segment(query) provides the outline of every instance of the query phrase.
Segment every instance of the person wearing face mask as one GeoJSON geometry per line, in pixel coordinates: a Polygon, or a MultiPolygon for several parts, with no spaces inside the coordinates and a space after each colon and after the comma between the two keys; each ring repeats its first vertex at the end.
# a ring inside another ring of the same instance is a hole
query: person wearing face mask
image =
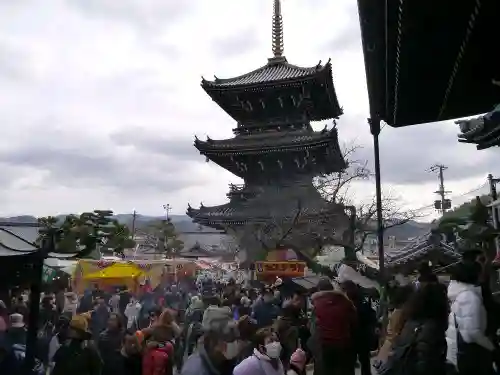
{"type": "Polygon", "coordinates": [[[280,358],[282,348],[277,336],[268,328],[262,328],[255,335],[255,348],[252,356],[245,359],[238,365],[234,369],[234,375],[283,375],[285,374],[283,365],[280,358]]]}
{"type": "Polygon", "coordinates": [[[255,304],[252,312],[252,316],[256,321],[259,328],[267,327],[272,325],[274,321],[278,317],[279,313],[279,309],[275,302],[276,301],[273,293],[271,289],[264,289],[262,296],[255,304]]]}
{"type": "Polygon", "coordinates": [[[181,375],[232,375],[240,350],[239,333],[237,326],[237,322],[233,320],[233,315],[230,308],[226,307],[209,306],[205,311],[202,321],[202,325],[203,335],[195,353],[194,353],[187,359],[182,368],[181,375]]]}

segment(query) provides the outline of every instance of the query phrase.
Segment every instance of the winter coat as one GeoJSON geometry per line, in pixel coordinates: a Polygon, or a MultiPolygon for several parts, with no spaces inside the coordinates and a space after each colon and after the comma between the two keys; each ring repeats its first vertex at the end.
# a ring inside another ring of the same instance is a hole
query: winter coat
{"type": "Polygon", "coordinates": [[[90,326],[91,331],[95,338],[97,339],[100,333],[106,329],[110,313],[107,306],[99,306],[91,313],[90,326]]]}
{"type": "Polygon", "coordinates": [[[299,334],[298,327],[294,326],[292,320],[284,317],[280,317],[276,322],[275,328],[279,339],[282,346],[282,350],[281,359],[285,365],[288,363],[290,356],[294,353],[298,346],[299,334]]]}
{"type": "Polygon", "coordinates": [[[184,344],[183,360],[186,360],[196,349],[197,344],[199,339],[203,334],[203,329],[201,325],[201,322],[197,321],[193,321],[188,324],[184,324],[184,332],[182,333],[184,344]]]}
{"type": "Polygon", "coordinates": [[[367,300],[360,300],[355,305],[357,313],[357,320],[356,341],[355,345],[359,352],[363,352],[375,350],[378,348],[378,337],[375,332],[377,321],[376,313],[367,300]]]}
{"type": "Polygon", "coordinates": [[[385,362],[389,356],[393,343],[397,336],[396,328],[398,327],[399,322],[402,317],[402,309],[395,309],[389,316],[384,342],[379,351],[377,358],[378,361],[385,362]]]}
{"type": "Polygon", "coordinates": [[[146,350],[143,357],[142,368],[142,375],[170,375],[173,364],[174,347],[171,343],[167,343],[161,347],[150,348],[146,350]]]}
{"type": "Polygon", "coordinates": [[[114,331],[106,330],[99,335],[98,344],[99,353],[103,361],[103,374],[111,373],[110,369],[116,368],[117,364],[116,364],[120,359],[120,351],[122,344],[123,336],[123,332],[120,330],[114,331]]]}
{"type": "Polygon", "coordinates": [[[138,327],[138,323],[139,315],[142,305],[138,302],[134,303],[128,303],[125,309],[124,314],[127,319],[127,327],[128,329],[132,328],[135,323],[135,327],[138,327]]]}
{"type": "MultiPolygon", "coordinates": [[[[3,341],[0,344],[0,349],[5,352],[1,361],[0,362],[0,374],[4,375],[21,375],[22,373],[24,361],[25,360],[26,348],[24,345],[16,345],[10,346],[7,342],[3,341]]],[[[37,359],[35,359],[35,365],[33,370],[33,375],[45,375],[45,370],[41,362],[37,359]]]]}
{"type": "Polygon", "coordinates": [[[339,291],[332,290],[316,292],[312,296],[312,301],[316,317],[315,322],[315,329],[317,336],[321,343],[328,344],[339,347],[350,347],[353,343],[353,335],[357,326],[357,314],[354,305],[345,294],[339,291]]]}
{"type": "Polygon", "coordinates": [[[272,325],[279,314],[279,308],[272,302],[265,302],[261,299],[262,300],[257,301],[253,308],[252,316],[256,321],[259,328],[267,327],[272,325]]]}
{"type": "Polygon", "coordinates": [[[405,324],[400,334],[395,340],[393,344],[391,353],[384,367],[385,366],[396,369],[393,374],[402,375],[445,375],[446,351],[445,327],[434,320],[417,321],[413,320],[408,320],[405,324]]]}
{"type": "Polygon", "coordinates": [[[51,375],[103,375],[107,375],[102,373],[102,363],[101,358],[96,348],[88,341],[79,342],[77,341],[70,341],[59,348],[53,359],[55,364],[51,375]]]}
{"type": "Polygon", "coordinates": [[[446,360],[457,366],[457,355],[458,351],[456,326],[458,326],[459,332],[465,343],[474,343],[484,348],[489,351],[493,351],[494,347],[492,342],[486,335],[487,320],[486,311],[483,305],[480,287],[455,281],[451,281],[448,287],[448,297],[451,302],[451,311],[449,315],[448,328],[446,332],[447,350],[446,360]]]}
{"type": "MultiPolygon", "coordinates": [[[[111,374],[112,375],[142,375],[142,355],[138,354],[131,356],[127,356],[121,353],[119,363],[118,361],[117,366],[111,374]]],[[[101,375],[106,375],[105,373],[101,375]]]]}
{"type": "Polygon", "coordinates": [[[48,354],[48,362],[50,366],[53,366],[53,360],[54,356],[57,351],[62,345],[60,341],[59,334],[55,334],[51,339],[49,343],[48,354]]]}
{"type": "Polygon", "coordinates": [[[280,360],[278,363],[278,368],[276,369],[271,365],[269,357],[261,353],[255,349],[253,355],[245,359],[239,364],[234,369],[233,375],[285,375],[284,369],[280,360]]]}
{"type": "Polygon", "coordinates": [[[198,350],[192,355],[188,359],[184,364],[180,373],[180,375],[232,375],[235,367],[235,361],[228,361],[224,364],[223,368],[215,366],[203,345],[199,345],[198,350]]]}
{"type": "Polygon", "coordinates": [[[11,346],[17,344],[22,345],[26,345],[27,333],[27,331],[25,327],[11,327],[7,329],[5,337],[7,338],[8,342],[11,346]]]}
{"type": "Polygon", "coordinates": [[[116,313],[120,313],[119,306],[120,297],[119,294],[115,294],[113,295],[112,295],[109,301],[109,304],[111,308],[111,312],[116,313]]]}
{"type": "Polygon", "coordinates": [[[77,313],[84,313],[89,311],[92,310],[92,306],[93,302],[92,292],[90,290],[86,290],[79,303],[79,305],[77,309],[77,313]]]}

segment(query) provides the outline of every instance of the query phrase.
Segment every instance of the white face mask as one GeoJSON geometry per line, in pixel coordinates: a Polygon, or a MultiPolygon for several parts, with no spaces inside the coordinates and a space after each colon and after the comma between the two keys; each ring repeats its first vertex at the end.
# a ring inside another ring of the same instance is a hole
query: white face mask
{"type": "Polygon", "coordinates": [[[265,347],[267,356],[272,359],[276,359],[280,357],[281,352],[282,348],[280,342],[272,342],[265,345],[265,347]]]}
{"type": "Polygon", "coordinates": [[[239,345],[238,341],[232,341],[234,342],[230,342],[226,343],[226,348],[223,354],[226,359],[231,360],[235,358],[239,353],[239,345]]]}

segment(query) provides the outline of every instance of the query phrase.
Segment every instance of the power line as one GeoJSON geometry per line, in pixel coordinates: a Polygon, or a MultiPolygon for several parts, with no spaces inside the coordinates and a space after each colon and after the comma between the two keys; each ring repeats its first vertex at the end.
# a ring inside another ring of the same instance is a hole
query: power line
{"type": "MultiPolygon", "coordinates": [[[[480,190],[486,186],[487,184],[488,186],[488,182],[486,182],[480,185],[475,188],[463,193],[456,195],[455,195],[450,198],[451,200],[460,198],[471,194],[480,190]]],[[[419,208],[412,210],[416,212],[422,211],[426,209],[429,209],[434,208],[434,204],[429,204],[431,205],[426,205],[419,208]]]]}

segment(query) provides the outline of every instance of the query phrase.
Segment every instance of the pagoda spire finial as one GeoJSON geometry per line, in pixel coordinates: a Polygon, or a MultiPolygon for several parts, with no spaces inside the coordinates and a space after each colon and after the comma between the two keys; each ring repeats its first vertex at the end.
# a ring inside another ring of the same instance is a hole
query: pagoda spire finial
{"type": "Polygon", "coordinates": [[[272,33],[272,46],[273,54],[275,58],[283,57],[284,50],[283,31],[283,23],[281,11],[281,0],[274,0],[273,12],[272,33]]]}

